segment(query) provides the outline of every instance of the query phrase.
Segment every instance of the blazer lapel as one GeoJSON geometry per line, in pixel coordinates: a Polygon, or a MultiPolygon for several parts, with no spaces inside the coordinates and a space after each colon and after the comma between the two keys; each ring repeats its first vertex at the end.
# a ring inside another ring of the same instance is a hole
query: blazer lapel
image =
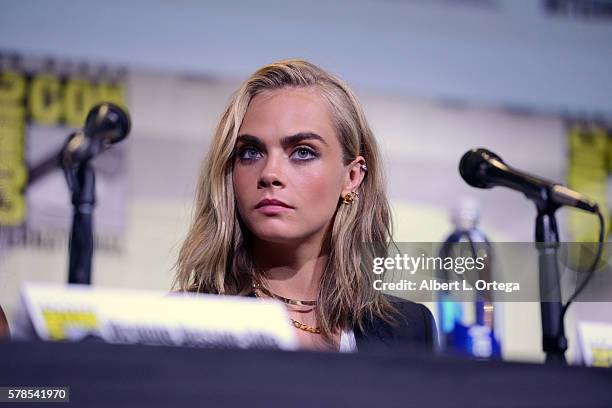
{"type": "Polygon", "coordinates": [[[363,331],[357,326],[353,328],[354,333],[358,350],[366,349],[383,345],[383,346],[392,347],[394,343],[393,339],[394,337],[394,333],[388,323],[387,323],[380,319],[375,317],[373,318],[366,316],[363,326],[365,327],[363,331]]]}

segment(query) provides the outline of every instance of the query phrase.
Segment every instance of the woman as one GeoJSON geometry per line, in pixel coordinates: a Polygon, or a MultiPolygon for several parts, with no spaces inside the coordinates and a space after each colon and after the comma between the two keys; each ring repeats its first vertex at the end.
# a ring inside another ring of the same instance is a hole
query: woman
{"type": "Polygon", "coordinates": [[[435,325],[427,307],[384,295],[373,288],[372,257],[384,254],[384,246],[390,239],[390,214],[377,144],[356,98],[344,81],[303,60],[283,60],[258,69],[236,92],[222,116],[201,172],[193,223],[179,254],[175,284],[180,290],[230,295],[244,295],[279,299],[285,303],[302,348],[351,351],[377,344],[399,345],[411,342],[433,345],[435,325]]]}

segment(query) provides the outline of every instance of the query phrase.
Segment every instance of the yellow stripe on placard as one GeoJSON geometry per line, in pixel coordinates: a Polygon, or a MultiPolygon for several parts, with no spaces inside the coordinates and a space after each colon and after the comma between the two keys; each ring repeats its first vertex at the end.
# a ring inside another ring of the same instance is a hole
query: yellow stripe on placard
{"type": "Polygon", "coordinates": [[[96,315],[90,311],[75,311],[65,310],[43,309],[42,314],[46,324],[50,339],[55,340],[65,340],[68,338],[67,329],[73,329],[92,330],[98,328],[98,321],[96,315]]]}
{"type": "Polygon", "coordinates": [[[612,349],[607,348],[603,348],[593,347],[591,350],[593,359],[592,366],[597,367],[612,367],[612,349]]]}

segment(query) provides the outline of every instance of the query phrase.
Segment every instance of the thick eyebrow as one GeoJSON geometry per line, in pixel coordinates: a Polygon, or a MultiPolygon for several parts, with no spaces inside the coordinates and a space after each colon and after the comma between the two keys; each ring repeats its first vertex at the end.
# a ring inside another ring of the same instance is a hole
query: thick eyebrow
{"type": "MultiPolygon", "coordinates": [[[[284,149],[285,148],[300,143],[306,140],[317,140],[326,145],[328,144],[321,136],[313,132],[301,132],[296,134],[288,136],[283,137],[280,142],[284,149]]],[[[238,135],[237,142],[241,142],[251,144],[259,147],[263,147],[264,143],[257,137],[252,135],[246,134],[238,135]]]]}
{"type": "Polygon", "coordinates": [[[247,134],[242,134],[237,137],[236,144],[237,144],[241,142],[245,144],[250,144],[261,148],[262,147],[264,146],[263,142],[258,137],[247,134]]]}
{"type": "Polygon", "coordinates": [[[306,140],[317,140],[326,145],[328,145],[323,138],[319,135],[313,132],[301,132],[294,135],[286,136],[281,139],[281,145],[284,147],[291,146],[300,143],[306,140]]]}

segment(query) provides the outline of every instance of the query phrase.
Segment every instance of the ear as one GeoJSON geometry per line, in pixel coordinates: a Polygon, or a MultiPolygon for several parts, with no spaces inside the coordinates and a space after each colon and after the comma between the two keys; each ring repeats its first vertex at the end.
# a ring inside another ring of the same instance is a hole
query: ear
{"type": "Polygon", "coordinates": [[[343,197],[353,191],[356,191],[362,182],[366,174],[366,163],[364,157],[358,155],[346,168],[346,172],[342,192],[342,197],[343,197]]]}

